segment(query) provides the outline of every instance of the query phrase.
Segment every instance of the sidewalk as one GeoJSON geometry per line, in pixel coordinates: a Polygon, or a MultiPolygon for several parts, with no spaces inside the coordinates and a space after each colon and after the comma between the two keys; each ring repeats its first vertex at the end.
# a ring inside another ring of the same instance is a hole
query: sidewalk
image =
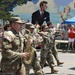
{"type": "MultiPolygon", "coordinates": [[[[64,64],[60,66],[55,66],[55,70],[56,69],[59,71],[58,74],[50,74],[51,71],[49,67],[50,66],[44,67],[43,71],[44,71],[46,75],[75,75],[75,53],[64,52],[66,53],[59,52],[59,57],[60,61],[64,62],[64,64]]],[[[30,75],[34,75],[34,73],[32,69],[30,71],[30,75]]],[[[39,56],[40,52],[37,52],[38,57],[39,59],[39,56]]],[[[56,65],[56,60],[55,63],[56,65]]]]}

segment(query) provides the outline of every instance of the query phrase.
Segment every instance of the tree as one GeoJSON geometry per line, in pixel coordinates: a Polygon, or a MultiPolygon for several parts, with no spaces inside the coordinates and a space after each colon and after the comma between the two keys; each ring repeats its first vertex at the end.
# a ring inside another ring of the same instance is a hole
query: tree
{"type": "Polygon", "coordinates": [[[14,14],[10,14],[12,13],[10,12],[14,10],[12,9],[18,5],[26,4],[28,2],[26,1],[31,1],[33,0],[0,0],[0,19],[6,20],[10,18],[11,16],[15,16],[14,14]]]}

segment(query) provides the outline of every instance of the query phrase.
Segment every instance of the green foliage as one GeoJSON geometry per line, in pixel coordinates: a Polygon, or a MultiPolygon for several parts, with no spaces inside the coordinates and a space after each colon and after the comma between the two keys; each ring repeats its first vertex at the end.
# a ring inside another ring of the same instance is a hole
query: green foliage
{"type": "Polygon", "coordinates": [[[15,16],[9,12],[14,10],[12,9],[18,5],[26,4],[28,2],[26,1],[31,1],[33,0],[0,0],[0,19],[2,19],[6,20],[10,18],[11,16],[15,16]]]}

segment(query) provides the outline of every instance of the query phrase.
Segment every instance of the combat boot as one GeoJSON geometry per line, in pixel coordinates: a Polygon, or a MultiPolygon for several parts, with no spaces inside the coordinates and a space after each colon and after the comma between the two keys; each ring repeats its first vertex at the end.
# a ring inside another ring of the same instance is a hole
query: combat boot
{"type": "Polygon", "coordinates": [[[53,63],[51,63],[51,66],[53,67],[57,66],[53,63]]]}
{"type": "Polygon", "coordinates": [[[44,67],[47,66],[48,66],[50,65],[46,62],[45,61],[44,67]]]}
{"type": "Polygon", "coordinates": [[[57,61],[57,66],[59,66],[65,63],[63,62],[57,61]]]}
{"type": "Polygon", "coordinates": [[[58,70],[55,70],[52,66],[51,70],[51,74],[57,74],[58,72],[58,70]]]}

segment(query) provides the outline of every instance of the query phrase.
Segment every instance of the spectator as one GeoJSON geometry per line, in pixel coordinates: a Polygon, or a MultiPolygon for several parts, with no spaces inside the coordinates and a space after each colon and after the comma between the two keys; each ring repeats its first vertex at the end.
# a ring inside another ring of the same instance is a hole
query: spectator
{"type": "Polygon", "coordinates": [[[68,49],[70,49],[70,45],[72,44],[72,48],[74,51],[74,33],[75,35],[74,29],[74,25],[72,25],[68,30],[68,49]]]}

